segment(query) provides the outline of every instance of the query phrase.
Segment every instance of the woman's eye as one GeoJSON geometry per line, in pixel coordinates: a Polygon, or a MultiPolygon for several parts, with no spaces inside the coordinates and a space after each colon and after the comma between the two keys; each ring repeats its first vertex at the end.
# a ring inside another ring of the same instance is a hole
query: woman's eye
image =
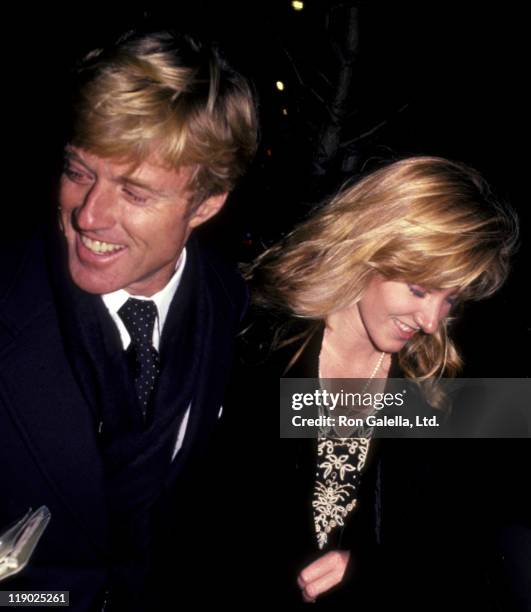
{"type": "Polygon", "coordinates": [[[425,297],[426,293],[426,291],[420,288],[413,285],[408,285],[408,287],[411,293],[415,296],[421,298],[425,297]]]}
{"type": "Polygon", "coordinates": [[[448,296],[446,299],[447,303],[452,307],[455,306],[458,301],[458,297],[456,296],[448,296]]]}

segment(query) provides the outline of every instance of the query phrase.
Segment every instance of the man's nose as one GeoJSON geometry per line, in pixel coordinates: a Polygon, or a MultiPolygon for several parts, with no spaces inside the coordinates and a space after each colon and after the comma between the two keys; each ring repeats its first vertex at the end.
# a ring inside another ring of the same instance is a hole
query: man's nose
{"type": "Polygon", "coordinates": [[[114,223],[115,219],[115,205],[112,187],[103,185],[98,183],[93,183],[83,197],[82,201],[79,204],[73,211],[73,223],[76,229],[83,231],[111,228],[114,223]]]}
{"type": "Polygon", "coordinates": [[[442,319],[446,316],[447,312],[444,298],[433,294],[429,294],[422,300],[422,304],[415,316],[415,320],[417,324],[425,333],[430,334],[434,333],[437,329],[442,319]]]}

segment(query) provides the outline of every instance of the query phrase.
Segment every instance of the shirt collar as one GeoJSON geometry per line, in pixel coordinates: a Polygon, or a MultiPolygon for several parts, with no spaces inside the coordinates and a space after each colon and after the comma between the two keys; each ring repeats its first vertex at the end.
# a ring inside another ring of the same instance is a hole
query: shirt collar
{"type": "Polygon", "coordinates": [[[141,300],[150,300],[154,302],[158,310],[159,327],[161,331],[163,327],[173,298],[176,292],[181,280],[186,261],[186,248],[183,248],[181,255],[176,264],[175,271],[170,280],[165,287],[151,297],[147,297],[139,295],[131,295],[126,290],[122,289],[100,296],[109,312],[116,315],[121,307],[130,297],[141,300]]]}

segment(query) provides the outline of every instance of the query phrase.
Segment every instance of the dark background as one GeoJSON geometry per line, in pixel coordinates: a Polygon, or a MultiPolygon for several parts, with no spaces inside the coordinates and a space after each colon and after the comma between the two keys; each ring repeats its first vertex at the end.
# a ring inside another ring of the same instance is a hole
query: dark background
{"type": "Polygon", "coordinates": [[[68,69],[74,58],[140,23],[184,29],[221,42],[232,62],[253,80],[260,100],[261,131],[260,148],[252,169],[221,215],[201,234],[235,260],[249,260],[307,214],[313,205],[348,179],[384,161],[410,154],[436,154],[464,161],[482,171],[501,200],[510,202],[521,217],[521,244],[508,285],[493,299],[467,307],[457,331],[466,359],[468,376],[529,376],[528,348],[531,338],[531,322],[527,294],[530,214],[527,203],[529,101],[524,93],[528,70],[526,54],[527,22],[522,10],[506,3],[492,7],[452,7],[440,2],[415,6],[411,3],[351,2],[306,0],[302,11],[294,11],[289,0],[245,3],[197,0],[161,10],[99,7],[90,4],[60,9],[14,9],[4,14],[2,45],[3,134],[4,138],[3,181],[4,230],[9,238],[28,234],[36,224],[53,214],[55,182],[61,167],[62,137],[66,113],[68,69]],[[333,132],[332,147],[324,152],[321,144],[333,132]],[[278,79],[286,85],[281,93],[274,85],[278,79]],[[340,91],[343,101],[334,108],[340,91]]]}

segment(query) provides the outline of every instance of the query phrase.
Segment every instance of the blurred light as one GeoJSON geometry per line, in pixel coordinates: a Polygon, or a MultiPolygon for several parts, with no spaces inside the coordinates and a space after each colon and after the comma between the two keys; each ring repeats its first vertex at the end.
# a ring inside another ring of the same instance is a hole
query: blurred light
{"type": "Polygon", "coordinates": [[[297,11],[301,11],[304,7],[304,3],[302,1],[298,0],[293,0],[291,3],[292,8],[297,11]]]}
{"type": "Polygon", "coordinates": [[[282,110],[282,114],[286,116],[288,115],[288,112],[286,108],[283,108],[282,110]]]}
{"type": "Polygon", "coordinates": [[[283,91],[285,87],[284,88],[284,83],[281,81],[277,81],[276,83],[276,87],[279,91],[283,91]]]}

